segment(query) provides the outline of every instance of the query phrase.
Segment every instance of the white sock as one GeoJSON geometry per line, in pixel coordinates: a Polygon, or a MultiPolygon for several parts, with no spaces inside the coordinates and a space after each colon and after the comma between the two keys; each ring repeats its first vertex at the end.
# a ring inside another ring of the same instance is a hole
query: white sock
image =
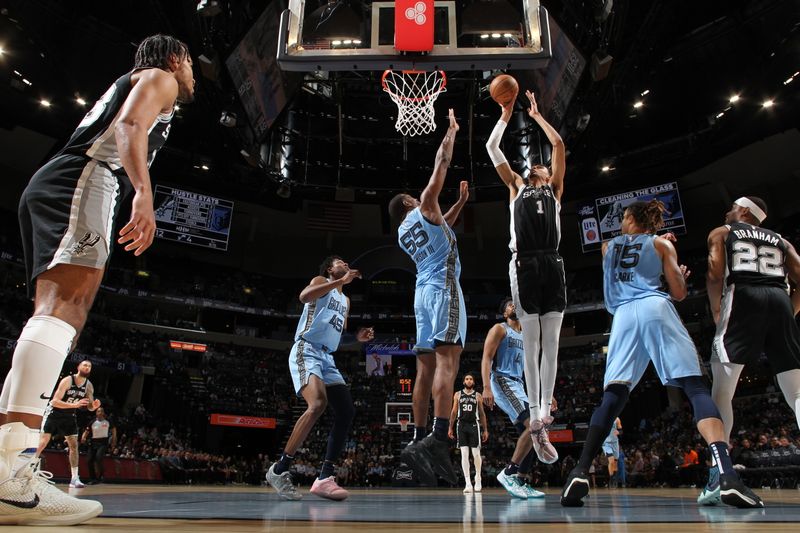
{"type": "Polygon", "coordinates": [[[471,486],[470,468],[469,459],[469,447],[460,447],[461,453],[461,465],[464,476],[465,481],[465,485],[471,486]]]}
{"type": "Polygon", "coordinates": [[[79,475],[78,470],[79,472],[79,467],[71,467],[71,476],[73,480],[79,479],[79,475]]]}
{"type": "Polygon", "coordinates": [[[7,378],[11,383],[7,408],[8,412],[16,412],[42,416],[58,379],[60,371],[76,335],[76,330],[66,322],[51,316],[35,316],[30,318],[21,333],[12,358],[12,369],[7,378]]]}
{"type": "Polygon", "coordinates": [[[481,478],[481,474],[482,460],[480,452],[480,448],[473,448],[472,451],[473,459],[475,470],[475,482],[476,484],[480,483],[481,478]]]}
{"type": "Polygon", "coordinates": [[[537,420],[541,420],[540,409],[540,386],[539,363],[540,337],[540,330],[539,315],[525,315],[519,319],[522,329],[524,352],[524,365],[525,379],[531,417],[531,421],[537,420]]]}
{"type": "Polygon", "coordinates": [[[720,413],[723,422],[725,435],[725,442],[729,444],[734,420],[732,405],[732,400],[734,396],[740,375],[745,365],[731,363],[711,362],[713,380],[712,385],[712,398],[720,413]]]}
{"type": "Polygon", "coordinates": [[[552,401],[556,378],[558,353],[560,333],[563,317],[562,313],[553,312],[541,315],[540,319],[541,327],[541,367],[540,371],[541,393],[541,402],[540,407],[542,416],[551,416],[552,401]]]}
{"type": "Polygon", "coordinates": [[[786,401],[795,414],[798,426],[800,429],[800,369],[795,369],[789,371],[783,372],[777,375],[777,380],[786,401]]]}
{"type": "Polygon", "coordinates": [[[0,481],[3,481],[16,474],[23,467],[31,463],[39,440],[39,431],[28,428],[21,422],[13,422],[0,426],[0,481]]]}

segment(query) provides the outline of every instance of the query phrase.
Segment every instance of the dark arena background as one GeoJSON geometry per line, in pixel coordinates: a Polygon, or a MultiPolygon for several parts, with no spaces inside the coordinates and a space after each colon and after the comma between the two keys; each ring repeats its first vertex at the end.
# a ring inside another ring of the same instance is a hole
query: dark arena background
{"type": "MultiPolygon", "coordinates": [[[[88,468],[94,413],[78,409],[81,488],[72,488],[66,439],[55,433],[41,459],[60,491],[103,504],[103,514],[75,527],[82,531],[370,531],[397,527],[404,531],[636,531],[795,531],[800,517],[800,440],[793,398],[784,397],[767,353],[752,353],[736,387],[730,455],[741,478],[766,504],[762,509],[698,505],[695,501],[709,474],[709,448],[694,426],[691,406],[680,390],[662,385],[651,364],[620,416],[621,472],[609,477],[606,453],[598,453],[590,470],[591,495],[580,509],[560,506],[560,492],[587,439],[592,412],[601,402],[611,320],[604,303],[601,243],[619,234],[623,208],[635,199],[662,199],[680,262],[690,269],[687,298],[675,303],[709,379],[715,325],[706,288],[708,237],[739,197],[758,196],[769,206],[765,227],[800,245],[800,71],[800,9],[796,0],[480,0],[372,2],[365,0],[8,0],[0,9],[0,376],[7,376],[21,331],[33,312],[18,216],[19,201],[32,175],[58,153],[113,80],[131,69],[138,44],[151,34],[169,34],[188,44],[196,83],[194,102],[175,105],[167,141],[149,168],[156,225],[152,247],[137,257],[115,239],[131,216],[131,198],[123,199],[111,238],[110,259],[83,331],[60,372],[68,377],[84,359],[92,363],[90,379],[112,426],[101,474],[88,468]],[[541,113],[562,137],[567,156],[558,246],[566,274],[567,304],[560,335],[551,439],[560,457],[553,465],[534,460],[530,482],[545,498],[513,499],[495,478],[507,465],[519,433],[500,408],[486,409],[489,439],[481,446],[483,490],[465,494],[459,447],[449,442],[458,483],[424,487],[399,456],[413,435],[412,396],[416,384],[415,265],[401,247],[387,206],[396,193],[418,196],[429,182],[451,107],[460,127],[440,199],[443,211],[459,199],[459,181],[468,181],[469,198],[453,227],[457,239],[468,328],[454,390],[469,371],[482,392],[481,362],[487,331],[503,319],[499,306],[509,295],[509,196],[484,147],[501,112],[489,93],[490,80],[503,72],[516,78],[520,92],[501,145],[511,168],[526,179],[536,164],[551,165],[551,143],[527,112],[526,89],[535,93],[541,113]],[[351,493],[346,501],[331,501],[309,493],[323,461],[333,416],[329,407],[297,450],[290,471],[302,499],[286,502],[264,479],[308,405],[294,390],[288,361],[304,306],[298,297],[327,255],[338,255],[362,275],[344,288],[351,304],[346,330],[374,327],[373,341],[342,344],[333,356],[352,396],[356,415],[335,468],[335,481],[351,493]],[[433,104],[435,130],[414,136],[397,132],[398,107],[380,83],[385,69],[446,72],[446,87],[433,104]],[[426,11],[433,22],[433,51],[400,52],[400,21],[409,8],[415,25],[426,11]]],[[[13,512],[2,493],[0,524],[15,524],[13,512]]],[[[787,268],[790,292],[798,281],[787,268]]],[[[777,309],[754,310],[773,318],[777,309]]]]}

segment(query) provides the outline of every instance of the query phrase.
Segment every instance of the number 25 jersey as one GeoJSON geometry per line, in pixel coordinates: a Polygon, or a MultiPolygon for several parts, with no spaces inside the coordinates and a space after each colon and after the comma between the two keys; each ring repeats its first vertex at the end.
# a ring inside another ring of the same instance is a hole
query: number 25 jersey
{"type": "Polygon", "coordinates": [[[436,285],[443,288],[449,288],[449,285],[460,280],[461,267],[455,234],[445,221],[440,225],[433,224],[425,218],[418,207],[408,213],[398,229],[398,241],[401,248],[409,255],[416,265],[417,269],[417,286],[429,284],[436,285]]]}
{"type": "Polygon", "coordinates": [[[725,242],[726,263],[727,267],[726,278],[726,286],[734,284],[766,286],[772,286],[787,290],[785,263],[786,245],[779,234],[763,228],[740,222],[736,222],[728,226],[730,230],[725,242]]]}
{"type": "Polygon", "coordinates": [[[295,342],[303,340],[316,346],[324,348],[329,353],[334,352],[338,347],[340,341],[347,312],[347,299],[344,293],[336,289],[332,289],[331,291],[315,300],[305,304],[298,325],[295,336],[295,342]]]}

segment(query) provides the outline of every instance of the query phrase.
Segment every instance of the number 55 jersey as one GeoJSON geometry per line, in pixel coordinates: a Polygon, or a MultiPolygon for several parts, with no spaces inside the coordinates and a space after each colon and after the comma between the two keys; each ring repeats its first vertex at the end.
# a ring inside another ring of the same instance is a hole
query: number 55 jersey
{"type": "Polygon", "coordinates": [[[417,338],[414,350],[418,353],[432,351],[439,345],[464,345],[466,336],[466,311],[459,281],[461,269],[455,234],[445,221],[440,226],[427,220],[418,207],[408,213],[398,229],[398,241],[401,248],[409,255],[416,265],[417,274],[414,307],[417,329],[417,338]]]}
{"type": "Polygon", "coordinates": [[[729,232],[725,240],[726,274],[719,318],[712,349],[712,361],[726,363],[745,364],[752,358],[765,353],[775,374],[800,368],[800,331],[795,320],[793,307],[787,289],[785,261],[787,245],[779,234],[763,228],[740,222],[728,225],[729,232]]]}

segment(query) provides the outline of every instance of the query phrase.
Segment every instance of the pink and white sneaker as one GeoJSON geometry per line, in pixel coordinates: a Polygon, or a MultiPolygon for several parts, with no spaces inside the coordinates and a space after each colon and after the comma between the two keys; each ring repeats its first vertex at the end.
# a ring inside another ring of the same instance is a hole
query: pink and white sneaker
{"type": "Polygon", "coordinates": [[[349,496],[349,492],[337,484],[334,477],[332,476],[323,480],[317,479],[314,482],[310,490],[310,493],[325,498],[338,501],[344,500],[349,496]]]}
{"type": "MultiPolygon", "coordinates": [[[[550,441],[546,424],[541,420],[532,420],[530,426],[530,431],[533,443],[533,446],[539,460],[546,464],[554,464],[558,459],[558,453],[550,441]]],[[[548,417],[552,422],[552,417],[548,417]]]]}

